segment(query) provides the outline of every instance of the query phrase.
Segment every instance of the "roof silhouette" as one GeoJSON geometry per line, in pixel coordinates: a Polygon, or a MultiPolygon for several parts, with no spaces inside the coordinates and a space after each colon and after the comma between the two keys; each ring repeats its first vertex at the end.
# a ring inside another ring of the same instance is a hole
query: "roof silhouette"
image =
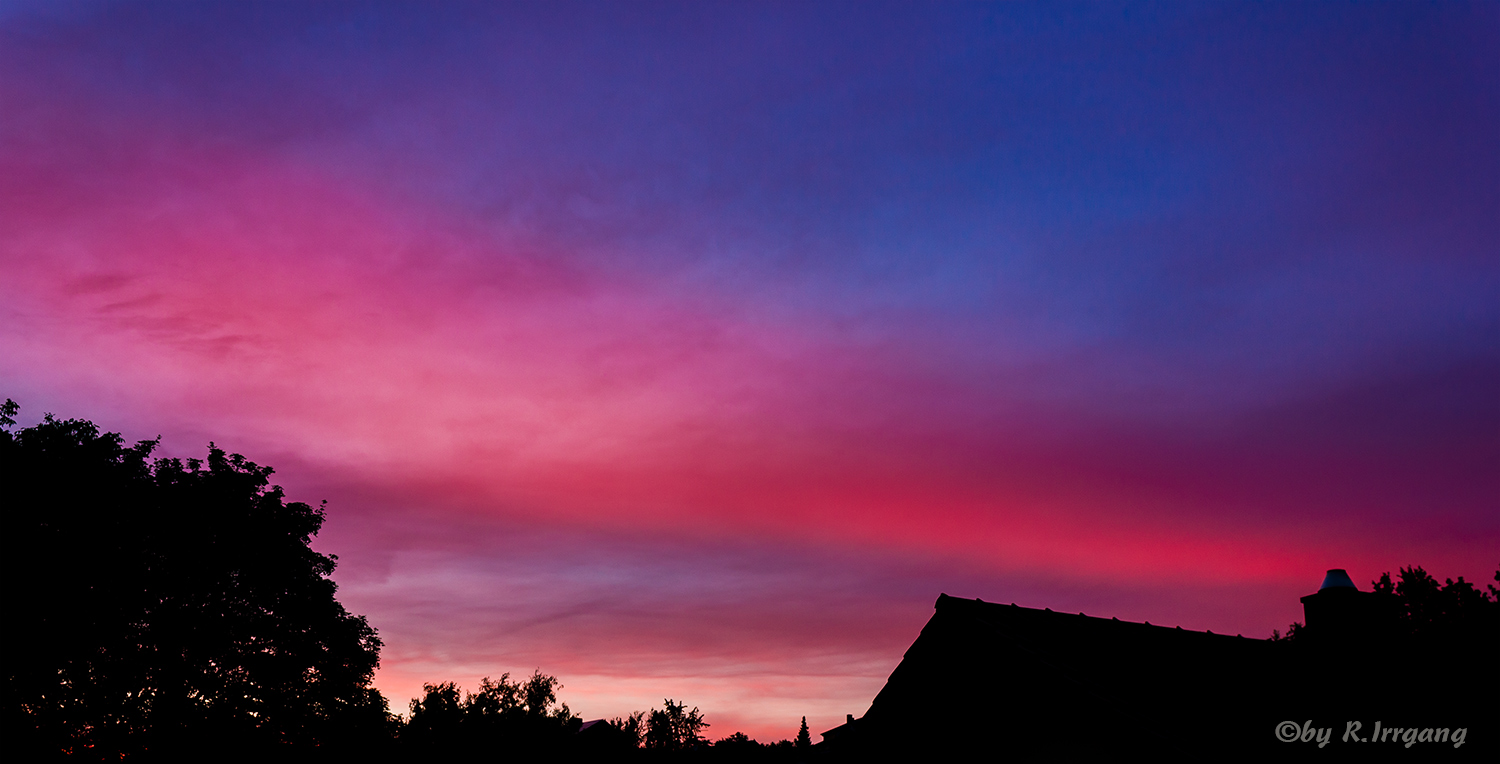
{"type": "MultiPolygon", "coordinates": [[[[1476,699],[1484,689],[1472,673],[1415,670],[1400,676],[1369,670],[1392,646],[1330,622],[1346,610],[1322,608],[1324,623],[1295,642],[1267,640],[956,598],[940,594],[934,613],[863,716],[824,733],[825,749],[832,758],[856,760],[874,755],[965,756],[986,751],[1021,757],[1117,756],[1125,750],[1177,759],[1211,754],[1215,760],[1302,755],[1274,737],[1278,723],[1313,719],[1342,735],[1346,721],[1380,719],[1437,725],[1493,727],[1476,699]]],[[[1368,594],[1334,585],[1338,598],[1368,594]]]]}

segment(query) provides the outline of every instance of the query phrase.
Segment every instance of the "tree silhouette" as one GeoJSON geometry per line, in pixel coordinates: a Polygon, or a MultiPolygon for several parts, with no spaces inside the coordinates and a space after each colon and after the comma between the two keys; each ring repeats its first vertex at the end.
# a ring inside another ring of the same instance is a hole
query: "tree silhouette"
{"type": "Polygon", "coordinates": [[[636,711],[625,717],[617,717],[609,721],[613,728],[620,732],[623,739],[628,740],[630,749],[638,747],[644,742],[646,712],[636,711]]]}
{"type": "Polygon", "coordinates": [[[743,732],[738,731],[718,741],[713,745],[717,749],[721,749],[725,750],[732,749],[746,749],[759,748],[759,744],[754,740],[750,738],[743,732]]]}
{"type": "Polygon", "coordinates": [[[573,732],[577,731],[580,721],[565,704],[557,702],[556,691],[561,686],[555,677],[537,671],[524,682],[512,681],[507,673],[496,681],[484,677],[476,692],[463,692],[452,682],[424,685],[425,697],[410,702],[410,717],[402,731],[402,746],[406,753],[476,755],[503,745],[514,752],[556,750],[566,747],[573,732]]]}
{"type": "Polygon", "coordinates": [[[795,746],[800,749],[810,748],[812,744],[805,716],[803,716],[801,722],[799,730],[795,739],[795,746]]]}
{"type": "Polygon", "coordinates": [[[384,698],[370,686],[382,643],[363,617],[350,615],[335,599],[334,558],[308,548],[324,519],[324,509],[286,500],[280,487],[267,485],[272,470],[210,445],[207,460],[149,459],[159,441],[142,441],[133,446],[85,421],[53,419],[12,433],[17,407],[9,400],[0,411],[0,486],[6,497],[3,510],[4,606],[8,622],[26,627],[6,630],[3,716],[7,749],[41,756],[59,753],[109,759],[201,749],[208,741],[244,752],[317,746],[327,750],[382,737],[390,724],[384,698]]]}
{"type": "Polygon", "coordinates": [[[1306,626],[1301,621],[1295,621],[1289,625],[1284,636],[1279,630],[1273,629],[1270,641],[1276,642],[1281,641],[1295,640],[1306,626]]]}
{"type": "MultiPolygon", "coordinates": [[[[1456,580],[1448,579],[1442,585],[1419,565],[1399,569],[1399,581],[1393,583],[1388,571],[1374,582],[1373,589],[1382,606],[1387,620],[1394,623],[1398,634],[1411,637],[1452,640],[1465,640],[1483,629],[1484,625],[1500,615],[1494,594],[1484,591],[1460,577],[1456,580]]],[[[1500,569],[1495,575],[1500,581],[1500,569]]]]}
{"type": "Polygon", "coordinates": [[[696,747],[703,742],[700,733],[703,728],[710,726],[703,718],[698,707],[686,712],[684,703],[675,703],[670,699],[664,699],[664,708],[652,710],[647,718],[644,739],[645,747],[649,749],[672,751],[685,750],[696,747]]]}
{"type": "Polygon", "coordinates": [[[452,682],[434,684],[424,683],[424,698],[410,701],[410,715],[404,727],[402,737],[403,743],[416,746],[430,747],[455,745],[464,732],[464,719],[467,709],[456,684],[452,682]]]}

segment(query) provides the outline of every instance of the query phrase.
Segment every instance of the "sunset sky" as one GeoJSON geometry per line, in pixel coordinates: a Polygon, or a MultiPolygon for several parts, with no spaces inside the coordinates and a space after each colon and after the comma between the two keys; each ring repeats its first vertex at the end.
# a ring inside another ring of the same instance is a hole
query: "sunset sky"
{"type": "Polygon", "coordinates": [[[377,683],[398,711],[429,682],[544,671],[562,680],[561,699],[590,720],[682,700],[706,713],[710,737],[792,738],[804,714],[815,734],[863,712],[927,619],[939,593],[1264,638],[1295,619],[1327,568],[1345,567],[1360,586],[1404,564],[1487,583],[1500,557],[1500,3],[1193,3],[101,3],[0,2],[0,399],[15,398],[26,426],[48,413],[91,420],[131,441],[162,436],[161,456],[202,456],[209,441],[273,467],[291,499],[329,504],[317,549],[339,555],[340,601],[372,622],[386,643],[377,683]]]}

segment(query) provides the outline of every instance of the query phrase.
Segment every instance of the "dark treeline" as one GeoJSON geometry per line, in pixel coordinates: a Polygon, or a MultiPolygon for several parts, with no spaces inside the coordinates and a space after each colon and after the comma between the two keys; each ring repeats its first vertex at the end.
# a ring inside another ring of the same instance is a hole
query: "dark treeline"
{"type": "Polygon", "coordinates": [[[336,755],[378,760],[445,755],[532,755],[555,759],[797,760],[807,742],[763,745],[738,733],[712,743],[702,734],[708,725],[698,709],[667,699],[662,708],[587,724],[557,700],[558,680],[539,671],[525,680],[487,679],[471,692],[449,683],[430,684],[404,717],[392,713],[387,701],[371,684],[382,646],[374,628],[339,605],[331,579],[337,560],[309,548],[324,519],[324,508],[286,500],[280,487],[268,484],[272,470],[210,445],[206,460],[151,459],[157,440],[129,444],[87,421],[46,418],[35,427],[15,429],[18,406],[8,399],[0,409],[0,484],[6,628],[0,631],[5,677],[0,748],[13,760],[36,760],[323,759],[336,755]]]}
{"type": "Polygon", "coordinates": [[[804,721],[796,743],[786,740],[764,745],[738,732],[713,742],[702,733],[709,725],[698,708],[688,709],[685,704],[665,698],[662,708],[634,712],[626,716],[587,722],[570,712],[566,704],[557,702],[558,679],[538,672],[524,681],[513,681],[505,674],[498,680],[484,679],[474,691],[465,691],[451,682],[425,685],[425,697],[411,701],[409,718],[397,721],[395,748],[445,756],[482,756],[501,743],[508,753],[587,760],[801,761],[811,751],[804,721]]]}

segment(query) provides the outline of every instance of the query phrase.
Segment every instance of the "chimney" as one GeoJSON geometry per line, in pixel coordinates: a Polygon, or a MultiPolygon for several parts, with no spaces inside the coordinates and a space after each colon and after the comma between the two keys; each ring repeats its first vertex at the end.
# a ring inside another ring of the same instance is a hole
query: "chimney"
{"type": "Polygon", "coordinates": [[[1359,591],[1345,569],[1330,569],[1326,573],[1318,592],[1301,598],[1308,636],[1320,640],[1329,640],[1343,642],[1368,636],[1373,620],[1373,593],[1359,591]]]}

